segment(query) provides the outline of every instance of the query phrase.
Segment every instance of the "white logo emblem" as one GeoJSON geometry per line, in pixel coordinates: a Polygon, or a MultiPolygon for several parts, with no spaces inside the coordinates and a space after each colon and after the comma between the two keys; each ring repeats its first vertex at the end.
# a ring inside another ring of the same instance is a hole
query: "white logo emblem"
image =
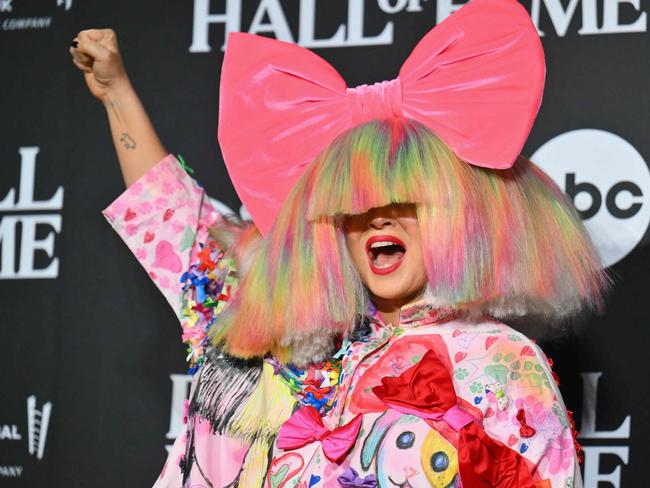
{"type": "Polygon", "coordinates": [[[57,6],[64,6],[65,10],[69,10],[71,8],[72,4],[72,0],[57,0],[57,6]]]}
{"type": "Polygon", "coordinates": [[[46,402],[39,411],[36,407],[36,397],[33,395],[27,398],[28,441],[28,450],[31,455],[36,455],[37,459],[41,460],[43,458],[52,406],[52,402],[46,402]]]}
{"type": "Polygon", "coordinates": [[[21,147],[19,151],[21,158],[21,170],[18,188],[10,188],[6,195],[0,202],[0,279],[19,279],[54,278],[58,277],[59,261],[54,255],[55,235],[61,232],[62,216],[58,212],[62,210],[64,190],[62,186],[58,186],[53,195],[47,200],[37,200],[35,195],[36,159],[40,147],[21,147]],[[37,266],[36,252],[44,253],[49,260],[44,267],[37,266]],[[34,211],[45,212],[47,213],[34,213],[34,211]],[[41,236],[45,231],[45,237],[41,236]]]}
{"type": "Polygon", "coordinates": [[[8,424],[0,426],[0,440],[21,440],[22,436],[19,434],[17,425],[13,424],[8,424]]]}
{"type": "Polygon", "coordinates": [[[613,440],[630,439],[631,427],[631,416],[627,415],[617,429],[604,431],[596,428],[596,423],[598,391],[598,384],[603,372],[581,372],[583,383],[583,404],[581,420],[581,429],[579,435],[580,439],[587,440],[587,444],[583,445],[584,459],[584,487],[596,487],[603,483],[610,484],[615,488],[621,488],[621,463],[627,465],[629,461],[629,445],[610,445],[606,442],[602,445],[596,445],[590,440],[602,439],[613,440]],[[601,459],[601,455],[607,455],[612,459],[618,458],[615,462],[615,469],[604,473],[600,470],[605,464],[601,459]]]}
{"type": "MultiPolygon", "coordinates": [[[[246,2],[248,8],[256,8],[251,23],[243,22],[243,0],[194,0],[191,53],[207,53],[213,49],[209,41],[209,30],[212,25],[222,24],[220,39],[222,49],[229,32],[244,31],[255,34],[267,33],[280,40],[297,43],[303,47],[314,48],[341,47],[393,44],[395,22],[387,19],[381,28],[375,28],[375,33],[370,34],[366,22],[366,17],[376,17],[379,10],[386,17],[402,12],[413,13],[424,12],[423,5],[429,0],[378,0],[371,2],[364,0],[349,0],[345,2],[331,2],[312,0],[294,1],[291,8],[297,10],[297,30],[289,25],[282,0],[261,0],[246,2]],[[333,10],[340,9],[347,3],[347,13],[341,10],[333,16],[342,18],[342,22],[324,38],[315,34],[322,15],[332,15],[333,10]]],[[[576,16],[583,20],[576,32],[580,35],[647,32],[647,12],[638,0],[605,0],[598,2],[591,0],[561,2],[557,0],[531,0],[530,13],[533,22],[541,36],[546,35],[540,28],[540,19],[550,18],[550,25],[544,29],[563,37],[572,29],[577,28],[576,16]],[[625,16],[619,15],[619,3],[627,3],[625,16]]],[[[436,0],[435,22],[440,23],[468,1],[448,0],[436,0]]]]}
{"type": "Polygon", "coordinates": [[[579,212],[598,250],[604,266],[610,266],[618,262],[634,249],[644,235],[650,222],[650,205],[647,200],[650,192],[650,173],[644,159],[632,145],[622,138],[609,132],[593,129],[580,129],[561,134],[547,142],[537,150],[531,159],[538,165],[567,193],[579,212]]]}
{"type": "MultiPolygon", "coordinates": [[[[36,16],[34,10],[30,8],[31,11],[29,16],[21,17],[17,17],[9,16],[1,19],[0,30],[5,31],[19,31],[26,30],[47,29],[53,25],[54,16],[50,15],[46,16],[36,16]]],[[[50,8],[50,12],[57,7],[62,7],[66,12],[70,10],[72,6],[73,0],[49,0],[50,8]]],[[[0,0],[0,13],[8,13],[13,12],[12,0],[0,0]]],[[[32,4],[37,2],[31,2],[32,4]]]]}
{"type": "Polygon", "coordinates": [[[12,0],[0,0],[0,12],[11,12],[12,10],[12,0]]]}

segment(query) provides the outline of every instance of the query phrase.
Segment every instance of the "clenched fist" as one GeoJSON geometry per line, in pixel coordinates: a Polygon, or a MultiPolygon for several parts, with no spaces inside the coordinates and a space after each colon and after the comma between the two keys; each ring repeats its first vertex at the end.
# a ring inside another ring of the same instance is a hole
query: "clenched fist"
{"type": "Polygon", "coordinates": [[[118,47],[115,32],[111,29],[90,29],[79,32],[76,38],[77,46],[69,49],[73,62],[83,73],[89,89],[95,97],[104,102],[111,91],[130,86],[118,47]]]}

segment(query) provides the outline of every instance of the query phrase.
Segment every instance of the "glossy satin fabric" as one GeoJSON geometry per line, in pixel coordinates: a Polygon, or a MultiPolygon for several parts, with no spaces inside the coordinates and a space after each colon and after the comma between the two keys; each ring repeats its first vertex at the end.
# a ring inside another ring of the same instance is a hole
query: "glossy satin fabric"
{"type": "Polygon", "coordinates": [[[544,57],[539,37],[525,9],[514,0],[473,0],[426,34],[404,63],[396,79],[350,88],[336,70],[319,56],[299,46],[263,37],[242,33],[230,33],[221,76],[219,119],[219,140],[226,165],[237,192],[263,235],[267,234],[288,194],[310,163],[338,134],[370,120],[397,117],[413,119],[425,125],[449,145],[459,157],[474,165],[492,168],[506,168],[512,165],[527,138],[541,102],[545,73],[544,57]]]}
{"type": "MultiPolygon", "coordinates": [[[[439,420],[448,411],[457,406],[458,401],[450,375],[444,365],[435,355],[434,351],[430,351],[425,354],[420,362],[397,377],[386,377],[381,380],[382,385],[372,388],[373,393],[388,406],[404,413],[426,418],[439,420]]],[[[467,423],[473,419],[471,416],[467,423]]]]}

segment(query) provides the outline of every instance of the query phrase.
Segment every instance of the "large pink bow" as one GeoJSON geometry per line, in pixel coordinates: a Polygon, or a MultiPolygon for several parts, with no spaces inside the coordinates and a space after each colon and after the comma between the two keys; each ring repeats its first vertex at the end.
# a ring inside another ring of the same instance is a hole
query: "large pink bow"
{"type": "Polygon", "coordinates": [[[514,0],[472,0],[425,35],[403,65],[396,79],[350,88],[334,68],[317,55],[297,45],[243,33],[230,33],[221,75],[219,122],[219,140],[226,165],[237,192],[263,235],[267,234],[287,196],[309,164],[339,133],[370,120],[397,117],[413,119],[425,125],[450,146],[459,157],[474,165],[491,168],[506,168],[512,165],[527,138],[541,102],[545,73],[543,50],[537,33],[525,9],[514,0]]]}
{"type": "Polygon", "coordinates": [[[362,416],[358,415],[348,423],[331,431],[325,427],[317,410],[310,405],[299,409],[282,425],[277,438],[277,446],[282,449],[288,450],[300,448],[317,440],[321,442],[324,455],[330,461],[340,463],[354,445],[362,424],[362,416]]]}

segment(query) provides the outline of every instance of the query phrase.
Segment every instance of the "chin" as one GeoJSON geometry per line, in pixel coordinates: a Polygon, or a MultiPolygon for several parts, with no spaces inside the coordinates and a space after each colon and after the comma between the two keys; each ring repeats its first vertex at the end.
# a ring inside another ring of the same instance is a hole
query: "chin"
{"type": "Polygon", "coordinates": [[[399,280],[392,279],[390,283],[381,284],[373,283],[367,286],[368,289],[373,297],[383,300],[398,302],[409,301],[421,294],[426,283],[421,286],[417,286],[417,284],[406,284],[402,286],[396,285],[395,281],[399,282],[399,280]]]}

